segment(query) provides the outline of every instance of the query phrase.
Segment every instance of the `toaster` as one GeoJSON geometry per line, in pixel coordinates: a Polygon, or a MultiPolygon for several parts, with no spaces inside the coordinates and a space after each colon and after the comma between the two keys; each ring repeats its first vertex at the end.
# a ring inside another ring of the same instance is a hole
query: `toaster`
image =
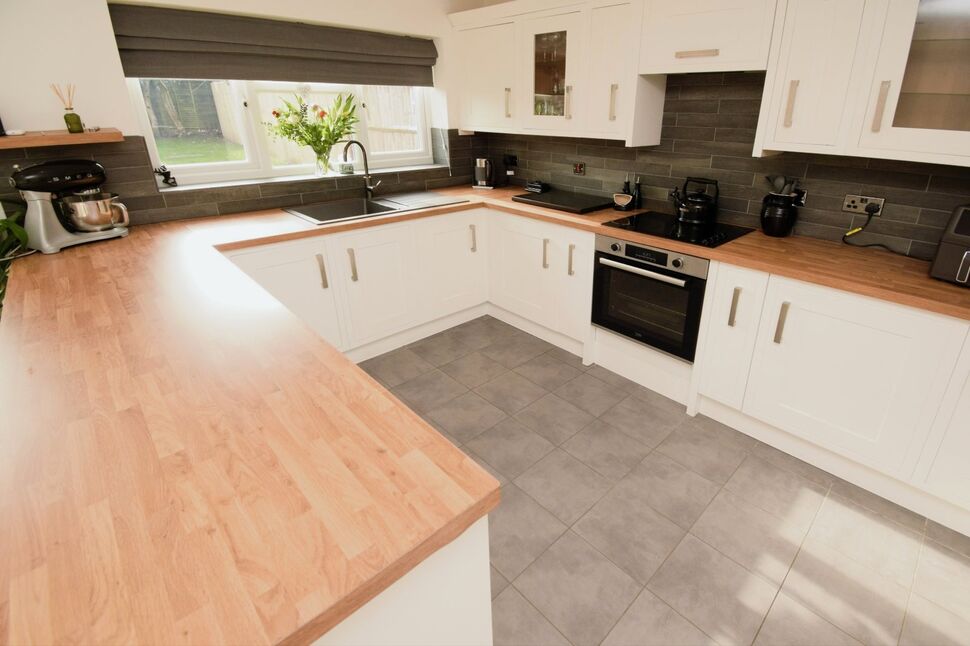
{"type": "Polygon", "coordinates": [[[944,232],[930,271],[932,277],[951,282],[966,287],[970,287],[970,203],[956,207],[944,232]]]}

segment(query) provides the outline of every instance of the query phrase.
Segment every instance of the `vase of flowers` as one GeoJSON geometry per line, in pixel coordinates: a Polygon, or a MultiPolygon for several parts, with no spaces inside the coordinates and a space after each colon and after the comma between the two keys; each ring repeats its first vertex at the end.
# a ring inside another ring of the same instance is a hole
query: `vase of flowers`
{"type": "Polygon", "coordinates": [[[297,95],[294,102],[283,100],[283,107],[272,111],[273,121],[263,122],[271,135],[277,138],[285,139],[310,148],[315,156],[315,175],[324,176],[330,172],[330,156],[333,146],[339,141],[352,134],[358,121],[354,96],[338,94],[328,110],[316,104],[309,105],[302,96],[297,95]]]}

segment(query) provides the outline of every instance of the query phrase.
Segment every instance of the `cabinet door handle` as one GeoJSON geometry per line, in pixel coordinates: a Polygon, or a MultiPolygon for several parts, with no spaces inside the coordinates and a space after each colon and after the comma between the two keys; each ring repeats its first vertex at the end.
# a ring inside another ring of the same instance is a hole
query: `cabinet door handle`
{"type": "Polygon", "coordinates": [[[799,85],[799,80],[791,80],[790,83],[784,119],[784,127],[791,127],[793,122],[793,114],[797,92],[799,85]]]}
{"type": "Polygon", "coordinates": [[[507,86],[504,90],[505,112],[505,118],[511,118],[511,88],[507,86]]]}
{"type": "Polygon", "coordinates": [[[571,104],[572,100],[572,86],[568,84],[565,88],[564,107],[564,116],[567,120],[572,118],[571,104]]]}
{"type": "Polygon", "coordinates": [[[714,57],[719,56],[719,48],[713,48],[711,49],[688,50],[676,51],[674,55],[676,59],[706,57],[714,57]]]}
{"type": "Polygon", "coordinates": [[[788,313],[790,306],[790,302],[782,302],[777,322],[773,341],[776,344],[781,344],[783,337],[784,329],[788,313]]]}
{"type": "Polygon", "coordinates": [[[471,249],[470,249],[473,253],[477,252],[477,239],[476,224],[470,224],[469,227],[471,234],[471,249]]]}
{"type": "Polygon", "coordinates": [[[348,248],[347,251],[349,258],[351,270],[351,281],[357,282],[359,278],[358,273],[355,252],[353,248],[348,248]]]}
{"type": "Polygon", "coordinates": [[[315,254],[320,274],[321,281],[321,285],[323,289],[329,289],[329,283],[324,259],[322,254],[318,253],[319,254],[315,254]]]}
{"type": "Polygon", "coordinates": [[[742,291],[742,287],[735,287],[733,291],[732,301],[731,303],[728,321],[728,327],[735,327],[736,323],[736,318],[740,295],[742,291]]]}
{"type": "Polygon", "coordinates": [[[550,242],[550,239],[546,238],[543,239],[542,262],[542,268],[545,269],[549,268],[548,261],[548,246],[550,242]]]}
{"type": "Polygon", "coordinates": [[[616,120],[616,97],[619,85],[616,83],[610,84],[609,107],[608,118],[611,122],[616,120]]]}
{"type": "Polygon", "coordinates": [[[574,268],[574,254],[576,247],[575,243],[568,246],[568,263],[567,274],[572,277],[575,273],[574,268]]]}
{"type": "Polygon", "coordinates": [[[881,82],[871,125],[871,131],[877,134],[881,129],[882,123],[891,83],[889,80],[881,82]]]}

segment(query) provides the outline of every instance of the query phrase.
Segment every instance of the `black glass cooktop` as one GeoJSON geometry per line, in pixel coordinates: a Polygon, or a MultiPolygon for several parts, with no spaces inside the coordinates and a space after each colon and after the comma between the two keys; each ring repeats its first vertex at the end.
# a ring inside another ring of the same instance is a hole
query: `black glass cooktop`
{"type": "Polygon", "coordinates": [[[749,228],[717,222],[709,225],[692,225],[679,222],[675,215],[649,211],[604,223],[606,226],[631,230],[642,233],[689,243],[710,247],[715,247],[745,235],[754,230],[749,228]]]}

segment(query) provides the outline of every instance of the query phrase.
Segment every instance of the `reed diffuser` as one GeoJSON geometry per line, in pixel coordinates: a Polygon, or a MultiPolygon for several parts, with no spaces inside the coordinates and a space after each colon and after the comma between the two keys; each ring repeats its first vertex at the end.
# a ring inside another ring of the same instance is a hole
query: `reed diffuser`
{"type": "Polygon", "coordinates": [[[60,100],[64,106],[65,111],[64,118],[69,133],[84,133],[84,127],[80,117],[74,112],[73,104],[76,88],[75,84],[69,84],[62,90],[58,84],[51,84],[51,88],[55,94],[60,100]]]}

